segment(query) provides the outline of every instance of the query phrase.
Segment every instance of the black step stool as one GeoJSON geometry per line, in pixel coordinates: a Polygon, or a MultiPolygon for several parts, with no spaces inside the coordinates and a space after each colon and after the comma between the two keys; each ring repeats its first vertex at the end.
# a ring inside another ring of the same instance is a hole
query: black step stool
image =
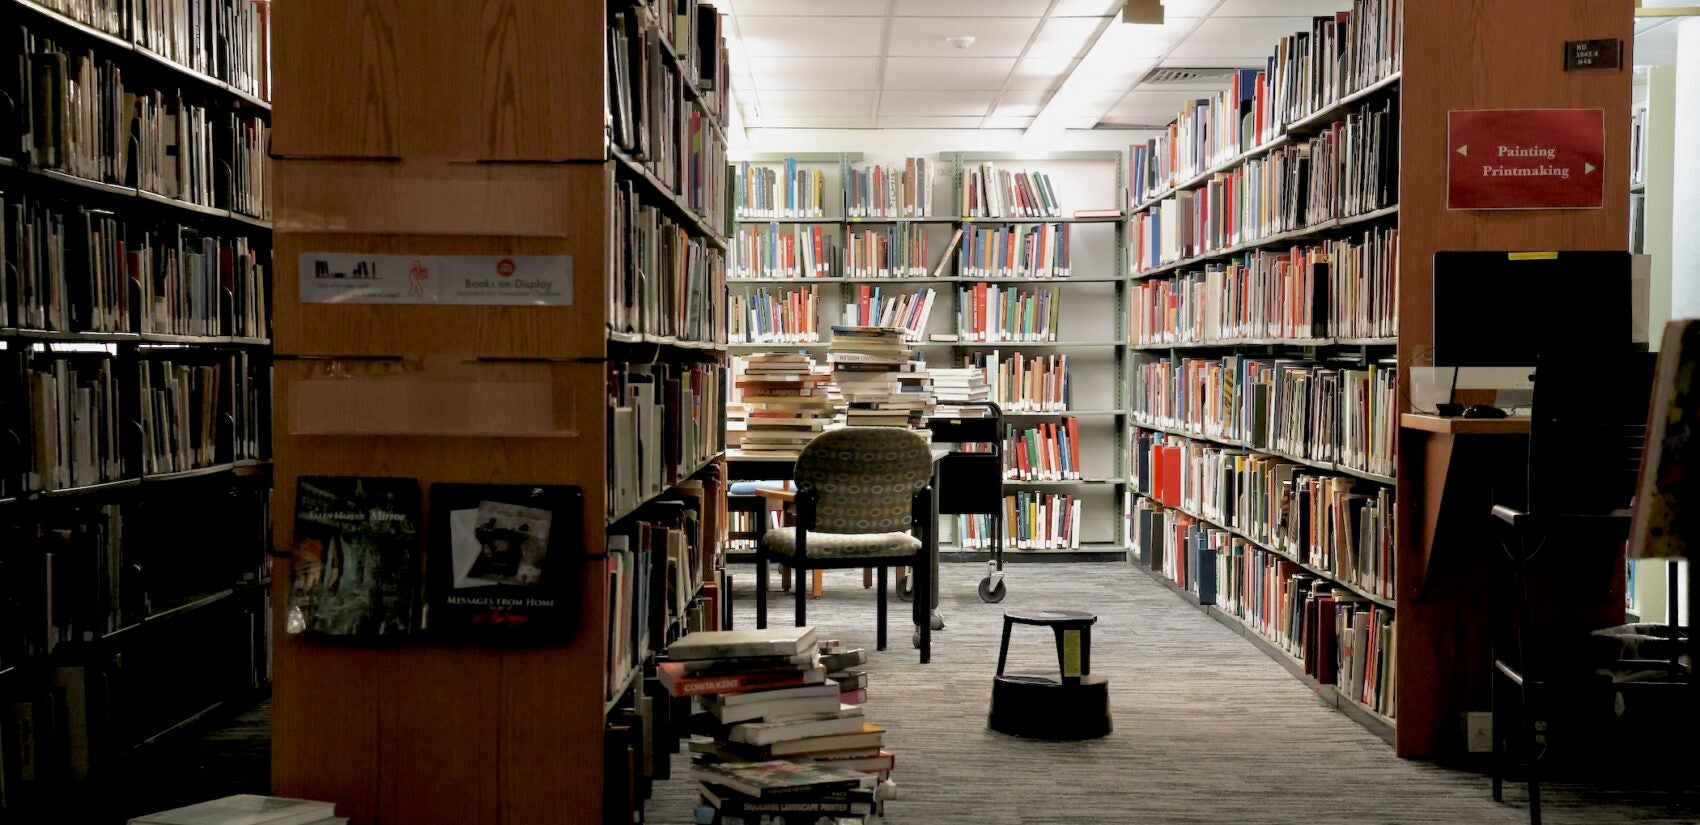
{"type": "Polygon", "coordinates": [[[1084,611],[1006,611],[1002,639],[987,725],[993,731],[1023,738],[1068,741],[1100,738],[1113,730],[1106,677],[1090,675],[1090,631],[1098,617],[1084,611]],[[1012,628],[1017,623],[1050,627],[1055,635],[1061,680],[1042,674],[1004,674],[1012,628]]]}

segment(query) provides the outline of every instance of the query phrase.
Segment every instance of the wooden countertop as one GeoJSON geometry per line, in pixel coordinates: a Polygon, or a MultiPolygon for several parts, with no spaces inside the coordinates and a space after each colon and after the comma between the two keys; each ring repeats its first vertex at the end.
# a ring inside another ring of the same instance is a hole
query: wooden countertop
{"type": "Polygon", "coordinates": [[[1401,424],[1403,428],[1443,434],[1469,435],[1526,434],[1530,431],[1530,418],[1526,416],[1516,416],[1498,419],[1451,417],[1425,414],[1407,413],[1401,416],[1401,424]]]}

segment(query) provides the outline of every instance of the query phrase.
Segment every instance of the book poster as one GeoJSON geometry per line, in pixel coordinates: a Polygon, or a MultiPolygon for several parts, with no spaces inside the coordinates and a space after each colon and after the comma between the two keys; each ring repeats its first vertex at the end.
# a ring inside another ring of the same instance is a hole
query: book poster
{"type": "Polygon", "coordinates": [[[291,589],[286,618],[287,633],[347,637],[383,637],[404,635],[415,629],[419,600],[419,543],[421,535],[421,494],[418,480],[407,478],[323,477],[305,476],[298,479],[295,521],[295,547],[291,589]]]}
{"type": "Polygon", "coordinates": [[[433,536],[430,563],[434,592],[429,615],[430,629],[450,635],[469,634],[488,637],[539,638],[564,635],[577,605],[569,590],[581,557],[581,497],[577,487],[506,485],[433,484],[432,489],[433,536]]]}

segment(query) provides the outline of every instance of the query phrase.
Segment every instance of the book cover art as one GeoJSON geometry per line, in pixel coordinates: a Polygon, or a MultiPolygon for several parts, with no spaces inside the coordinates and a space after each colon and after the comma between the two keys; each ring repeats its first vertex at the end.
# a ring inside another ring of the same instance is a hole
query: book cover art
{"type": "Polygon", "coordinates": [[[420,487],[416,479],[305,476],[298,479],[295,521],[295,551],[286,627],[288,633],[349,637],[399,636],[414,630],[419,602],[420,487]]]}
{"type": "Polygon", "coordinates": [[[1700,492],[1692,491],[1693,483],[1683,473],[1687,458],[1695,454],[1695,422],[1700,413],[1700,386],[1696,386],[1696,359],[1700,357],[1700,321],[1677,319],[1667,323],[1661,345],[1637,491],[1632,511],[1631,556],[1643,558],[1687,558],[1685,539],[1696,508],[1700,506],[1700,492]],[[1683,505],[1683,498],[1689,499],[1686,514],[1683,505]]]}
{"type": "Polygon", "coordinates": [[[439,634],[544,641],[563,638],[576,607],[572,585],[578,578],[572,566],[582,557],[581,494],[576,486],[432,484],[431,491],[432,531],[429,562],[432,589],[428,618],[430,629],[439,634]]]}

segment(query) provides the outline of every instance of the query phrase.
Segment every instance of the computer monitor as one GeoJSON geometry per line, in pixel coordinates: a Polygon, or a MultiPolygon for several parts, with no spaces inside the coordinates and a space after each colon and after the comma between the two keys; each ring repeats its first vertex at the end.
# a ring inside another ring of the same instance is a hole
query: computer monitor
{"type": "Polygon", "coordinates": [[[1632,348],[1631,256],[1627,251],[1501,252],[1436,252],[1432,291],[1434,365],[1442,367],[1533,367],[1542,353],[1625,351],[1632,348]]]}

